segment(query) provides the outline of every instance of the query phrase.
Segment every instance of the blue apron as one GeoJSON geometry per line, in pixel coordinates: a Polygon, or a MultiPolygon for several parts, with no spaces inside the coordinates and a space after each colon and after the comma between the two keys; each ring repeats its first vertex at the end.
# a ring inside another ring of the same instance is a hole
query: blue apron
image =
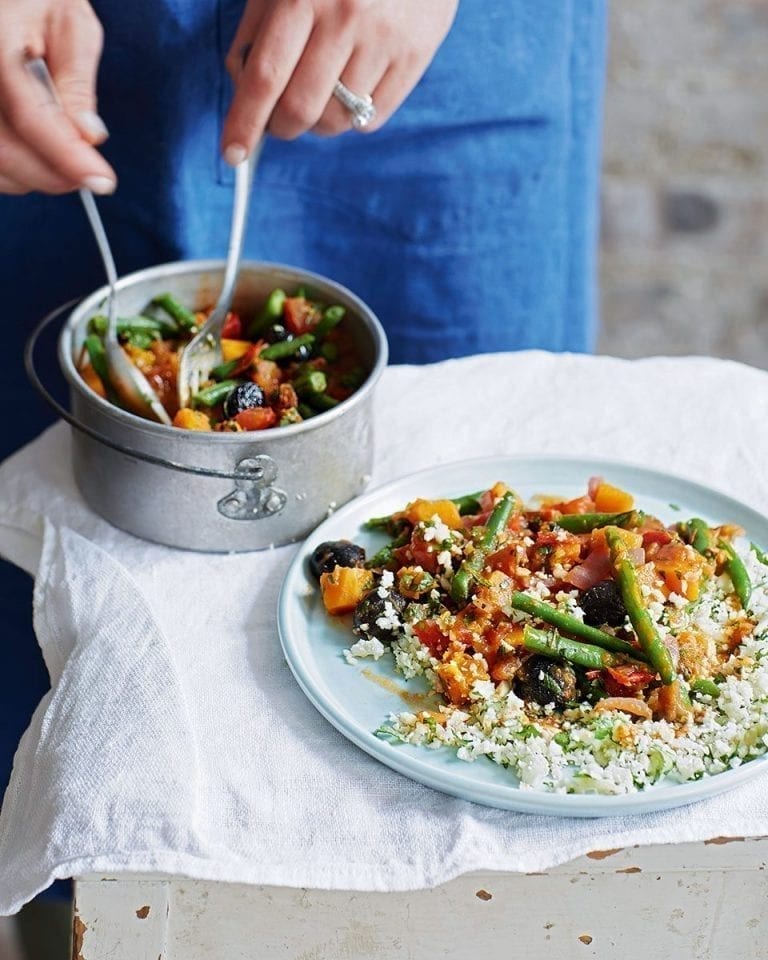
{"type": "MultiPolygon", "coordinates": [[[[595,248],[605,0],[462,0],[455,24],[421,83],[387,126],[372,136],[351,133],[325,140],[309,135],[290,143],[268,140],[257,174],[246,246],[247,256],[303,266],[341,281],[373,306],[389,334],[392,362],[425,362],[477,352],[537,348],[586,352],[592,348],[595,323],[595,248]]],[[[244,0],[93,0],[105,29],[106,43],[99,80],[99,110],[113,134],[103,150],[121,178],[117,194],[100,202],[121,274],[166,260],[225,256],[232,195],[232,174],[218,154],[221,125],[231,93],[223,62],[244,0]]],[[[55,306],[101,285],[104,276],[77,197],[0,197],[0,301],[4,319],[3,380],[10,409],[0,439],[0,459],[34,436],[47,421],[41,406],[27,385],[21,365],[21,345],[33,322],[55,306]]],[[[31,631],[27,580],[5,565],[0,580],[0,787],[19,737],[48,682],[31,631]]]]}

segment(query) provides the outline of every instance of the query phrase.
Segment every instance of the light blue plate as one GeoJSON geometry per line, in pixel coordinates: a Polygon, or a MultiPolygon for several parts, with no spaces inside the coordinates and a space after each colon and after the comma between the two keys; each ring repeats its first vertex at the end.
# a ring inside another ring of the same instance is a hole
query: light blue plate
{"type": "Polygon", "coordinates": [[[537,494],[552,494],[567,499],[583,494],[589,477],[597,475],[634,494],[638,507],[670,523],[696,515],[714,524],[730,522],[742,525],[751,539],[765,548],[768,543],[768,519],[726,495],[681,478],[635,466],[607,461],[541,457],[525,458],[508,457],[457,462],[410,475],[353,500],[321,524],[303,544],[284,581],[279,602],[279,631],[285,658],[305,694],[322,715],[357,746],[401,774],[447,794],[492,807],[548,815],[589,817],[623,815],[661,810],[703,799],[738,785],[768,770],[768,758],[756,759],[736,769],[685,784],[662,783],[637,793],[618,796],[548,794],[521,788],[512,772],[489,761],[461,762],[449,748],[434,750],[382,740],[373,733],[392,713],[412,709],[397,691],[422,692],[421,680],[405,681],[393,668],[389,653],[376,662],[367,659],[350,666],[342,653],[353,641],[348,618],[329,618],[323,610],[318,585],[308,571],[308,559],[315,547],[325,540],[350,539],[364,546],[370,554],[386,542],[386,537],[361,529],[368,518],[392,513],[413,499],[451,497],[490,487],[496,481],[506,482],[527,501],[537,494]]]}

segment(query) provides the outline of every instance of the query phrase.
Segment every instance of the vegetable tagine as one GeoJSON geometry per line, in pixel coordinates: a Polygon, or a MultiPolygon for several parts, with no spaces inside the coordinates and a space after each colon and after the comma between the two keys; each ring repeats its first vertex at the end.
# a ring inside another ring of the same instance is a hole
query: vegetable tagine
{"type": "MultiPolygon", "coordinates": [[[[138,316],[118,320],[118,334],[128,358],[148,379],[176,427],[200,431],[231,431],[260,430],[303,422],[336,406],[352,394],[365,380],[366,372],[344,327],[345,308],[339,305],[322,305],[301,288],[290,297],[281,288],[272,291],[262,309],[252,316],[230,312],[222,333],[223,362],[212,371],[211,377],[192,398],[190,407],[178,409],[177,374],[181,350],[204,323],[211,310],[193,312],[168,293],[156,296],[138,316]]],[[[84,380],[99,395],[120,406],[120,401],[110,385],[103,340],[108,318],[99,314],[91,318],[78,368],[84,380]]]]}
{"type": "Polygon", "coordinates": [[[376,733],[393,741],[456,749],[462,761],[484,757],[513,770],[523,788],[563,792],[627,793],[664,779],[678,783],[733,768],[768,751],[768,557],[733,524],[711,526],[698,517],[669,524],[636,508],[632,494],[594,477],[584,494],[569,500],[540,497],[529,507],[503,483],[457,499],[415,500],[393,515],[371,519],[365,527],[390,539],[368,560],[362,547],[344,540],[318,545],[309,562],[328,615],[350,615],[355,641],[345,653],[349,662],[388,655],[403,678],[423,677],[426,685],[425,710],[394,713],[376,733]]]}

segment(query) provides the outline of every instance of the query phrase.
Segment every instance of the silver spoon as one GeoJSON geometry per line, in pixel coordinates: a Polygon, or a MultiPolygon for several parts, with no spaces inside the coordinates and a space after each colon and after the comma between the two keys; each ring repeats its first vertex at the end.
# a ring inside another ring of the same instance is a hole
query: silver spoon
{"type": "MultiPolygon", "coordinates": [[[[111,384],[123,404],[133,412],[167,425],[171,425],[171,419],[146,377],[128,359],[118,339],[115,294],[117,274],[113,256],[93,194],[89,189],[81,188],[79,194],[97,243],[107,277],[109,288],[107,307],[108,322],[104,338],[104,344],[111,384]]],[[[44,86],[55,102],[60,102],[45,61],[39,57],[27,61],[26,66],[30,71],[44,86]]]]}
{"type": "Polygon", "coordinates": [[[199,332],[184,347],[180,358],[178,374],[178,399],[180,408],[188,407],[192,398],[199,390],[202,383],[208,379],[213,368],[222,362],[221,334],[224,323],[231,307],[241,259],[246,222],[254,173],[263,144],[263,137],[248,158],[235,167],[235,190],[228,252],[222,287],[214,309],[199,332]]]}

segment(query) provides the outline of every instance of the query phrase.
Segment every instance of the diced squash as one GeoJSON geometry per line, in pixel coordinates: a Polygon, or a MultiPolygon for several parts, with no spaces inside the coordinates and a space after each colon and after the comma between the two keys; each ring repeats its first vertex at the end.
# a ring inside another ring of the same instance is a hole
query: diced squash
{"type": "Polygon", "coordinates": [[[405,517],[412,524],[429,521],[436,515],[447,526],[452,529],[459,529],[463,527],[463,522],[456,504],[450,500],[432,500],[418,499],[407,505],[405,512],[405,517]]]}
{"type": "Polygon", "coordinates": [[[459,644],[453,644],[444,655],[442,662],[434,668],[443,686],[447,698],[456,706],[469,701],[470,693],[476,681],[490,679],[484,659],[477,659],[463,650],[459,644]]]}
{"type": "Polygon", "coordinates": [[[190,408],[181,408],[176,414],[173,419],[173,425],[177,427],[190,430],[205,431],[211,431],[212,427],[209,418],[204,412],[195,410],[190,408]]]}
{"type": "Polygon", "coordinates": [[[634,499],[632,495],[608,483],[602,482],[598,487],[595,494],[595,507],[598,512],[614,513],[615,512],[624,512],[633,509],[634,505],[634,499]]]}
{"type": "Polygon", "coordinates": [[[222,338],[221,342],[223,362],[229,361],[238,359],[243,356],[252,345],[251,341],[222,338]]]}
{"type": "Polygon", "coordinates": [[[346,567],[336,566],[332,572],[321,574],[320,583],[323,603],[327,612],[332,615],[339,615],[351,612],[363,598],[373,588],[374,580],[371,571],[358,567],[346,567]]]}
{"type": "Polygon", "coordinates": [[[90,388],[102,398],[106,398],[106,391],[104,385],[91,364],[88,362],[81,367],[80,372],[83,379],[90,388]]]}

